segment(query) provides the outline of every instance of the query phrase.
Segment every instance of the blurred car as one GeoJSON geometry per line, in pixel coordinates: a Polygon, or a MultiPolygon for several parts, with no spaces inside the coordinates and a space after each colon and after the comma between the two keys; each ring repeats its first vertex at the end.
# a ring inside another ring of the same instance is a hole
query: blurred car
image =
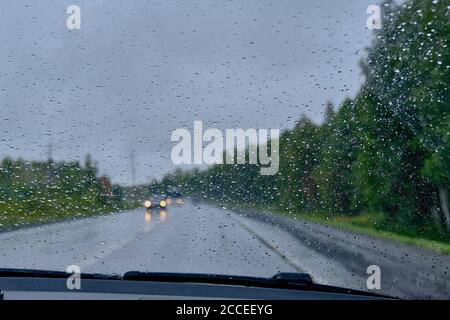
{"type": "Polygon", "coordinates": [[[171,200],[169,200],[167,196],[163,195],[159,196],[156,196],[151,198],[151,199],[144,201],[144,206],[146,210],[157,209],[164,209],[170,204],[171,200]]]}
{"type": "Polygon", "coordinates": [[[166,192],[167,196],[167,200],[169,200],[169,204],[173,201],[174,201],[176,205],[181,205],[183,202],[183,196],[181,190],[180,190],[177,188],[168,188],[166,192]]]}

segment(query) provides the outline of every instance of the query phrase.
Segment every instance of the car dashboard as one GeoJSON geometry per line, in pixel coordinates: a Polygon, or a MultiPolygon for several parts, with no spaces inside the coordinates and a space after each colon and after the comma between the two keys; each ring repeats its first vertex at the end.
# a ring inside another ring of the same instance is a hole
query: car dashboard
{"type": "Polygon", "coordinates": [[[178,282],[143,281],[99,279],[83,279],[80,289],[68,290],[65,279],[56,278],[12,277],[1,277],[0,282],[0,287],[4,300],[136,300],[179,300],[215,300],[238,299],[285,300],[352,300],[381,299],[375,296],[322,292],[307,290],[300,290],[258,287],[238,285],[178,282]]]}

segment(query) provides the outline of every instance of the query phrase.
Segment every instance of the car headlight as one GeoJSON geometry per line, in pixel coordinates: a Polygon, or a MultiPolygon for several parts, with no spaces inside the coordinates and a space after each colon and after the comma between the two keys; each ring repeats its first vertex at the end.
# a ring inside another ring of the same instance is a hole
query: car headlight
{"type": "Polygon", "coordinates": [[[167,204],[165,200],[161,200],[159,204],[161,208],[162,207],[166,207],[167,204]]]}
{"type": "Polygon", "coordinates": [[[144,207],[148,209],[149,208],[151,207],[151,201],[147,200],[144,202],[144,207]]]}

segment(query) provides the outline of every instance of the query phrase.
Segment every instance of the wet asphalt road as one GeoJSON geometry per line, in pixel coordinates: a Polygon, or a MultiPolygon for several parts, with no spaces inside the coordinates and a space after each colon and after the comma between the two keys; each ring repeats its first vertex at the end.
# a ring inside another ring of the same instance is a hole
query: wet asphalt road
{"type": "Polygon", "coordinates": [[[367,266],[374,264],[381,268],[381,289],[375,292],[410,298],[450,298],[450,256],[419,248],[355,234],[298,220],[249,211],[238,212],[203,204],[193,204],[188,202],[180,206],[170,206],[166,211],[147,213],[142,209],[21,229],[0,233],[0,267],[15,268],[62,270],[73,264],[80,266],[82,272],[109,273],[122,273],[132,270],[160,272],[182,272],[227,274],[269,277],[280,271],[310,273],[316,282],[366,290],[367,266]]]}

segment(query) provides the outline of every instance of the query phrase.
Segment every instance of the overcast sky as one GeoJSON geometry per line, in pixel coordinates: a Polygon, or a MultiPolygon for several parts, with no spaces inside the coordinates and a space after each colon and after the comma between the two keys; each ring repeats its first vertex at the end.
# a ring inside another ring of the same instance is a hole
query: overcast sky
{"type": "Polygon", "coordinates": [[[0,158],[7,156],[29,160],[47,159],[47,147],[52,141],[54,158],[58,160],[83,160],[88,151],[99,164],[100,173],[110,175],[115,183],[130,184],[130,151],[135,150],[138,183],[142,183],[175,169],[170,159],[171,131],[183,127],[193,130],[193,120],[202,120],[205,127],[230,128],[291,128],[303,113],[317,122],[321,122],[325,101],[330,100],[338,104],[345,98],[354,96],[363,80],[358,64],[371,40],[372,32],[366,28],[367,6],[378,2],[369,0],[289,0],[249,0],[235,1],[209,0],[183,1],[103,0],[70,1],[60,0],[0,0],[0,129],[0,158]],[[70,31],[66,28],[66,7],[75,3],[81,7],[81,29],[70,31]]]}

